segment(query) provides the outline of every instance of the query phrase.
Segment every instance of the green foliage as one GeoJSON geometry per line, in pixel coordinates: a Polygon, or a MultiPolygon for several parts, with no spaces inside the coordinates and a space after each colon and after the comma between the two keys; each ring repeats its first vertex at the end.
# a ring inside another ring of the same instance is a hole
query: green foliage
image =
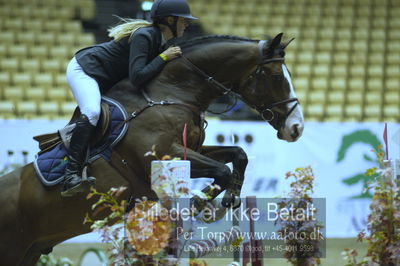
{"type": "Polygon", "coordinates": [[[52,255],[51,254],[49,255],[42,255],[39,260],[36,264],[36,266],[73,266],[73,262],[70,259],[66,258],[56,258],[52,255]]]}
{"type": "Polygon", "coordinates": [[[358,252],[356,250],[352,249],[345,248],[343,252],[342,251],[342,256],[343,258],[346,262],[345,266],[361,266],[368,265],[372,266],[373,264],[370,263],[366,257],[359,262],[358,263],[356,257],[358,256],[358,252]]]}
{"type": "MultiPolygon", "coordinates": [[[[285,239],[285,244],[290,247],[292,247],[285,252],[285,258],[291,263],[298,266],[313,265],[320,265],[321,249],[320,240],[325,238],[321,234],[313,238],[313,234],[323,228],[323,225],[312,219],[308,220],[306,219],[302,220],[289,218],[284,220],[280,219],[279,221],[282,225],[282,228],[278,231],[284,235],[294,234],[292,235],[300,234],[305,235],[305,238],[298,238],[294,237],[285,239]],[[306,246],[313,248],[302,249],[306,246]]],[[[283,201],[279,203],[279,207],[291,206],[293,209],[293,213],[297,213],[298,210],[304,210],[313,205],[313,200],[311,196],[313,192],[314,174],[312,168],[310,166],[302,168],[298,168],[293,172],[286,173],[286,179],[290,178],[294,178],[294,181],[290,184],[291,190],[288,195],[291,198],[287,201],[283,201]]]]}
{"type": "Polygon", "coordinates": [[[92,205],[92,210],[99,209],[108,209],[111,213],[103,219],[98,220],[94,220],[87,214],[83,223],[91,223],[91,229],[100,233],[101,234],[102,242],[111,244],[107,251],[110,253],[109,260],[111,261],[111,265],[123,265],[127,263],[125,255],[124,239],[119,238],[119,234],[124,228],[124,223],[125,211],[127,203],[124,199],[120,203],[117,199],[126,189],[126,187],[122,187],[118,188],[112,188],[106,193],[99,192],[95,189],[91,187],[91,192],[88,194],[87,199],[91,199],[98,196],[98,200],[92,205]]]}
{"type": "Polygon", "coordinates": [[[357,262],[355,258],[352,254],[357,251],[345,250],[344,256],[347,261],[349,266],[370,265],[398,265],[400,262],[400,191],[389,162],[383,161],[384,153],[378,150],[377,155],[380,167],[379,169],[376,168],[368,169],[366,174],[373,177],[372,181],[367,188],[375,190],[370,207],[371,212],[368,218],[367,228],[370,235],[366,236],[364,232],[360,232],[359,237],[360,241],[366,240],[368,244],[368,250],[366,255],[361,262],[357,262]]]}
{"type": "MultiPolygon", "coordinates": [[[[92,188],[90,193],[88,194],[87,199],[91,199],[97,196],[98,200],[92,205],[92,210],[106,209],[109,211],[109,215],[102,219],[94,220],[87,214],[83,223],[91,223],[91,229],[100,233],[101,234],[102,242],[111,244],[108,249],[110,265],[148,265],[147,260],[153,258],[146,256],[141,256],[135,252],[126,237],[121,238],[119,233],[125,230],[125,221],[128,215],[126,212],[127,202],[123,199],[120,203],[117,199],[126,189],[126,187],[122,187],[118,188],[111,188],[107,193],[98,192],[96,189],[92,188]]],[[[159,159],[156,152],[156,147],[154,144],[151,151],[147,152],[144,156],[150,156],[159,159]]],[[[163,156],[162,160],[171,159],[169,156],[163,156]]]]}

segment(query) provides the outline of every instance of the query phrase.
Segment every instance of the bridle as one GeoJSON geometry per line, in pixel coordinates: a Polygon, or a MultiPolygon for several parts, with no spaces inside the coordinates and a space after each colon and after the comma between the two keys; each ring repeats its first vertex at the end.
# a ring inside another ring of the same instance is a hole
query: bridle
{"type": "MultiPolygon", "coordinates": [[[[292,102],[296,102],[285,115],[280,119],[281,123],[285,121],[295,109],[298,106],[299,102],[298,98],[293,97],[288,99],[287,99],[273,103],[265,107],[263,106],[251,106],[255,109],[260,113],[263,119],[272,124],[277,117],[279,117],[279,114],[273,111],[273,109],[283,104],[287,104],[292,102]]],[[[200,75],[212,86],[216,88],[224,95],[229,94],[233,94],[237,98],[243,100],[241,96],[231,88],[228,88],[220,82],[215,79],[214,77],[210,76],[198,67],[193,63],[186,57],[183,54],[181,57],[185,63],[189,66],[196,72],[200,75]]],[[[284,62],[284,57],[274,58],[265,58],[265,55],[263,53],[263,48],[266,42],[265,40],[261,40],[258,44],[260,55],[260,61],[257,65],[256,69],[250,74],[243,84],[248,84],[255,76],[258,77],[265,74],[263,67],[267,64],[275,62],[284,62]]],[[[277,128],[280,123],[279,121],[275,123],[277,128]]],[[[226,112],[233,108],[233,105],[231,108],[224,111],[226,112]]],[[[256,87],[258,82],[258,78],[257,80],[256,87]]]]}

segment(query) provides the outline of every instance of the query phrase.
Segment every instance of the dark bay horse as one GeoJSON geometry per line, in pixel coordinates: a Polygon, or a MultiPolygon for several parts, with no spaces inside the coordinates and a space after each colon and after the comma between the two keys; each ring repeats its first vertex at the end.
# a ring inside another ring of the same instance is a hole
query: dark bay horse
{"type": "MultiPolygon", "coordinates": [[[[209,36],[198,38],[179,44],[183,50],[184,56],[167,64],[163,70],[143,91],[133,88],[129,81],[122,81],[107,92],[107,96],[118,100],[134,118],[130,122],[127,134],[114,149],[115,162],[112,167],[109,162],[99,158],[91,164],[91,174],[97,178],[97,191],[107,192],[111,187],[128,186],[126,194],[138,198],[143,196],[156,197],[150,186],[149,178],[151,158],[143,156],[155,145],[157,156],[169,155],[183,158],[184,148],[182,137],[183,127],[187,125],[187,159],[191,161],[191,177],[212,177],[222,190],[210,190],[209,186],[203,190],[213,198],[225,190],[225,198],[229,200],[239,196],[248,157],[240,147],[230,146],[203,146],[204,137],[203,114],[213,100],[226,93],[235,94],[250,106],[254,108],[277,130],[279,138],[290,142],[295,141],[301,136],[303,128],[303,115],[295,95],[289,72],[284,63],[284,49],[288,43],[281,43],[282,33],[268,41],[260,41],[228,36],[209,36]],[[233,172],[225,164],[229,162],[233,162],[233,172]]],[[[86,195],[81,194],[71,198],[61,198],[59,186],[44,187],[36,176],[32,162],[0,178],[0,265],[34,265],[40,255],[50,252],[55,245],[75,236],[89,232],[89,225],[84,225],[83,220],[87,212],[94,218],[104,216],[104,212],[97,210],[91,211],[92,200],[86,200],[86,195]]]]}

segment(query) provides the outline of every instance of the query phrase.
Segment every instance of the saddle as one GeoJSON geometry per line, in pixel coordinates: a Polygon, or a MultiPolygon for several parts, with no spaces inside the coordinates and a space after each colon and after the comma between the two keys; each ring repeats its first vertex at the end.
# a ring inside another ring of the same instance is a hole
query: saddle
{"type": "MultiPolygon", "coordinates": [[[[63,175],[68,162],[68,149],[73,130],[80,115],[80,109],[76,108],[71,119],[67,125],[63,128],[54,133],[40,135],[33,138],[39,142],[40,151],[37,155],[33,163],[37,175],[40,181],[46,186],[53,186],[59,184],[63,179],[63,175]]],[[[113,149],[125,135],[128,129],[128,124],[124,122],[128,119],[128,115],[124,107],[116,100],[103,96],[102,99],[100,118],[94,134],[89,144],[87,164],[89,164],[101,157],[110,163],[112,155],[113,149]]]]}
{"type": "MultiPolygon", "coordinates": [[[[73,130],[75,127],[75,123],[81,114],[79,107],[76,107],[73,114],[71,119],[65,127],[53,133],[49,133],[36,136],[33,137],[33,139],[39,142],[39,150],[38,155],[46,152],[52,149],[62,142],[67,149],[69,146],[73,130]]],[[[101,114],[91,141],[91,145],[98,143],[105,137],[110,123],[110,111],[109,106],[106,102],[101,102],[101,114]]]]}

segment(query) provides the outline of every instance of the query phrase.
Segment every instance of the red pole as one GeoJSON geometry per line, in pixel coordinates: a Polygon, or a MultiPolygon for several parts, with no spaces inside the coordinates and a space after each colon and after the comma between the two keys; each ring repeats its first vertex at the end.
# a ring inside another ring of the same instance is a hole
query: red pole
{"type": "Polygon", "coordinates": [[[388,147],[387,132],[387,123],[385,123],[384,131],[383,133],[383,137],[385,145],[386,156],[386,160],[388,160],[388,147]]]}
{"type": "Polygon", "coordinates": [[[185,161],[187,157],[186,154],[187,156],[186,150],[187,152],[187,123],[185,123],[184,126],[183,132],[183,136],[184,152],[184,159],[185,161]]]}

